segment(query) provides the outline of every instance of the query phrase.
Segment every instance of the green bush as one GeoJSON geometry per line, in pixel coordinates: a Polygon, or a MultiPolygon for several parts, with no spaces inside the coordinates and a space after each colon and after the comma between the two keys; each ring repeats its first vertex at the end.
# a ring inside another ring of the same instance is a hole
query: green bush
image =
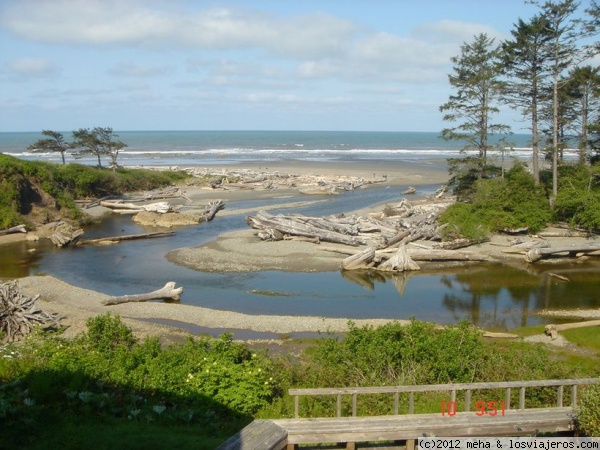
{"type": "Polygon", "coordinates": [[[545,192],[541,186],[536,186],[534,181],[522,165],[517,164],[508,172],[504,178],[480,179],[474,183],[471,198],[471,203],[458,203],[450,206],[440,217],[440,223],[446,224],[442,231],[443,238],[447,240],[462,237],[481,241],[491,232],[526,227],[531,232],[537,232],[542,228],[552,219],[552,215],[545,192]]]}
{"type": "Polygon", "coordinates": [[[592,386],[587,386],[582,389],[576,410],[577,423],[580,430],[588,436],[600,436],[600,383],[592,386]]]}
{"type": "Polygon", "coordinates": [[[586,229],[590,231],[595,231],[600,230],[600,165],[590,167],[578,165],[579,166],[562,166],[559,179],[559,190],[555,205],[557,219],[569,222],[572,226],[586,229]]]}
{"type": "Polygon", "coordinates": [[[0,154],[0,208],[1,214],[0,225],[5,228],[25,222],[20,215],[29,213],[24,209],[39,200],[31,198],[32,193],[38,186],[55,200],[57,208],[63,216],[79,221],[84,217],[76,207],[75,200],[79,198],[98,197],[121,194],[128,192],[154,189],[170,185],[190,176],[182,171],[177,172],[127,169],[122,168],[114,171],[78,164],[59,165],[51,163],[31,161],[23,161],[11,156],[0,154]]]}

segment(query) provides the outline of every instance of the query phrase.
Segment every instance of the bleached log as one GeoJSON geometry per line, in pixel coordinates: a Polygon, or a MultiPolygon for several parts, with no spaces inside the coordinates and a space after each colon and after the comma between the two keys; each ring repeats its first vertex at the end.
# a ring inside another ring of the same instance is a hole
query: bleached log
{"type": "Polygon", "coordinates": [[[554,340],[557,338],[560,331],[564,331],[572,329],[588,327],[595,326],[600,326],[600,320],[591,320],[589,321],[577,322],[573,323],[563,324],[550,324],[545,326],[545,334],[549,336],[554,340]]]}
{"type": "Polygon", "coordinates": [[[150,300],[163,300],[168,299],[176,301],[179,301],[180,296],[183,291],[183,287],[175,288],[176,282],[168,282],[160,289],[148,293],[113,297],[103,301],[102,304],[107,305],[115,305],[130,302],[142,302],[150,300]]]}
{"type": "Polygon", "coordinates": [[[18,233],[26,233],[27,231],[24,224],[22,224],[7,229],[5,230],[0,231],[0,236],[9,234],[18,233]]]}
{"type": "Polygon", "coordinates": [[[155,238],[169,236],[174,234],[174,232],[152,232],[150,233],[138,234],[108,237],[92,239],[82,240],[78,241],[78,245],[100,245],[113,243],[117,243],[122,241],[131,240],[150,238],[155,238]]]}
{"type": "Polygon", "coordinates": [[[326,242],[341,243],[346,245],[357,246],[365,242],[363,239],[357,236],[349,236],[335,231],[331,231],[321,222],[321,227],[317,227],[314,222],[312,222],[306,218],[299,220],[298,217],[278,215],[274,216],[269,214],[264,211],[259,211],[256,216],[247,216],[247,223],[253,228],[261,230],[272,228],[278,230],[283,234],[308,237],[311,238],[317,237],[322,241],[326,242]]]}
{"type": "Polygon", "coordinates": [[[122,209],[152,211],[152,212],[163,213],[173,211],[173,207],[167,202],[158,202],[145,205],[138,205],[131,203],[126,203],[119,201],[101,201],[100,205],[111,209],[122,210],[122,209]]]}
{"type": "Polygon", "coordinates": [[[399,272],[420,270],[420,266],[412,259],[408,253],[405,245],[401,245],[398,249],[397,252],[386,261],[381,264],[377,267],[377,270],[399,272]]]}
{"type": "Polygon", "coordinates": [[[222,199],[218,199],[216,200],[210,201],[208,207],[207,205],[205,213],[206,221],[210,221],[213,219],[217,212],[222,210],[225,208],[225,204],[222,199]]]}
{"type": "Polygon", "coordinates": [[[451,241],[437,243],[433,245],[433,248],[440,249],[450,250],[454,250],[474,245],[478,243],[477,241],[470,239],[462,238],[458,238],[460,239],[455,239],[451,241]]]}
{"type": "Polygon", "coordinates": [[[373,261],[376,253],[374,247],[369,247],[364,250],[356,254],[350,256],[346,258],[342,261],[341,266],[342,270],[353,270],[370,268],[374,265],[373,261]]]}
{"type": "Polygon", "coordinates": [[[534,248],[549,248],[551,244],[544,240],[539,240],[533,239],[535,240],[529,240],[524,242],[520,242],[509,247],[501,251],[504,253],[525,253],[530,250],[534,248]]]}
{"type": "Polygon", "coordinates": [[[551,256],[565,253],[569,256],[575,257],[578,254],[588,254],[600,251],[600,245],[595,244],[565,247],[543,248],[534,248],[528,251],[525,256],[526,261],[532,263],[551,256]]]}

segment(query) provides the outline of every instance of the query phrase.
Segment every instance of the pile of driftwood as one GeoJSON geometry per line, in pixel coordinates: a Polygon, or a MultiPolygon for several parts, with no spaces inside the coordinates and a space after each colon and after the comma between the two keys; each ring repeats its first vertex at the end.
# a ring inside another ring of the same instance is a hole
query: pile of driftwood
{"type": "Polygon", "coordinates": [[[151,201],[161,199],[183,198],[189,201],[191,201],[179,187],[171,187],[158,191],[151,191],[142,195],[126,197],[126,199],[120,198],[116,198],[113,196],[109,196],[89,201],[81,201],[78,203],[83,203],[81,208],[88,209],[96,206],[100,206],[102,202],[121,201],[127,201],[131,203],[138,203],[151,201]]]}
{"type": "MultiPolygon", "coordinates": [[[[529,263],[534,263],[544,259],[555,257],[578,257],[586,255],[591,256],[600,256],[600,243],[596,242],[576,245],[551,247],[550,243],[540,237],[554,237],[558,234],[555,232],[545,232],[539,233],[538,237],[526,240],[515,239],[507,249],[503,250],[503,253],[523,254],[525,259],[529,263]]],[[[564,232],[565,237],[590,237],[586,234],[570,232],[564,232]]]]}
{"type": "Polygon", "coordinates": [[[356,215],[348,216],[309,217],[297,214],[289,215],[274,215],[261,211],[254,216],[247,216],[247,223],[253,228],[260,231],[256,234],[263,240],[299,239],[316,243],[326,242],[354,246],[367,246],[359,253],[339,247],[327,248],[327,250],[349,254],[340,267],[345,270],[369,269],[398,272],[409,270],[418,270],[420,266],[414,261],[484,261],[490,259],[486,256],[455,249],[461,246],[471,245],[471,242],[463,241],[446,246],[441,243],[426,247],[420,246],[408,249],[407,245],[417,240],[428,240],[437,241],[441,239],[437,222],[438,217],[453,201],[443,199],[412,204],[404,199],[395,206],[387,206],[382,212],[361,216],[356,215]]]}
{"type": "Polygon", "coordinates": [[[297,188],[301,193],[310,194],[335,194],[341,191],[350,191],[369,184],[384,182],[388,179],[386,175],[377,176],[377,175],[359,177],[351,176],[283,173],[276,171],[269,172],[267,167],[263,170],[241,169],[190,168],[186,170],[196,178],[211,179],[210,185],[213,189],[234,190],[265,190],[297,188]]]}
{"type": "Polygon", "coordinates": [[[35,303],[39,296],[30,297],[23,294],[20,289],[17,281],[12,281],[6,283],[0,284],[0,336],[3,342],[12,342],[24,339],[31,333],[35,326],[39,325],[46,327],[56,326],[61,318],[56,314],[49,314],[36,307],[35,303]]]}

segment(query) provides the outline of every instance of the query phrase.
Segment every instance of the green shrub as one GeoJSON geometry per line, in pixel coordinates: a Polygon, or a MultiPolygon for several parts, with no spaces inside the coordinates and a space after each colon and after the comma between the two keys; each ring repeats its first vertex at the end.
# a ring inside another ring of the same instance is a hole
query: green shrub
{"type": "Polygon", "coordinates": [[[562,166],[559,179],[559,190],[555,205],[557,219],[569,222],[572,226],[586,229],[590,231],[595,231],[600,230],[600,166],[590,166],[592,167],[577,165],[579,166],[562,166]]]}
{"type": "Polygon", "coordinates": [[[600,436],[600,383],[592,386],[587,386],[581,390],[581,392],[576,410],[577,423],[580,430],[588,436],[600,436]]]}
{"type": "Polygon", "coordinates": [[[463,237],[477,241],[481,241],[491,232],[524,227],[535,233],[545,226],[553,217],[543,188],[536,185],[533,179],[520,164],[516,164],[513,168],[507,172],[505,178],[479,179],[474,184],[471,196],[472,202],[468,204],[458,203],[450,206],[440,217],[440,223],[445,224],[442,235],[445,240],[463,237]]]}
{"type": "Polygon", "coordinates": [[[51,163],[31,161],[23,161],[11,156],[0,154],[0,221],[0,225],[4,228],[16,225],[24,221],[20,215],[30,212],[23,210],[38,200],[30,198],[34,187],[38,186],[54,199],[58,209],[64,217],[79,221],[84,217],[75,204],[77,198],[99,197],[122,194],[128,192],[154,189],[170,185],[190,176],[181,170],[177,172],[127,169],[120,168],[115,172],[105,169],[78,164],[59,165],[51,163]]]}

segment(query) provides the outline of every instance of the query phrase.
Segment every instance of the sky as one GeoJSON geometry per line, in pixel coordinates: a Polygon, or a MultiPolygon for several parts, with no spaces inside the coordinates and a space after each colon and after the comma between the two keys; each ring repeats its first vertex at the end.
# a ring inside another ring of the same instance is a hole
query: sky
{"type": "MultiPolygon", "coordinates": [[[[123,130],[329,130],[392,131],[439,131],[445,126],[439,108],[452,92],[447,78],[452,69],[450,58],[459,54],[461,44],[484,32],[498,42],[509,37],[511,28],[518,18],[528,19],[538,10],[522,0],[222,0],[218,1],[151,0],[0,0],[0,132],[50,129],[64,131],[99,126],[123,130]]],[[[519,115],[507,110],[498,119],[510,121],[519,115]]]]}

